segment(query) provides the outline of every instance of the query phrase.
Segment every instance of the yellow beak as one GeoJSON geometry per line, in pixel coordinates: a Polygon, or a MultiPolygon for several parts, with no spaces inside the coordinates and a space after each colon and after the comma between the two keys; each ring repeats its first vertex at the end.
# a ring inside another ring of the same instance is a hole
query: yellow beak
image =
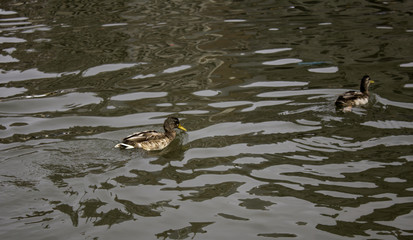
{"type": "Polygon", "coordinates": [[[187,131],[187,129],[186,129],[180,124],[179,123],[178,128],[184,131],[187,131]]]}
{"type": "Polygon", "coordinates": [[[370,83],[374,83],[374,80],[370,80],[370,83]]]}

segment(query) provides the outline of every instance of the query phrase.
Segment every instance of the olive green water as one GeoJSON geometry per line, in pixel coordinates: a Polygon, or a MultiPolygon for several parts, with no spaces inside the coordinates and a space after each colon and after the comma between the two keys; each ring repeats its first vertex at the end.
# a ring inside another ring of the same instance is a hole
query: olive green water
{"type": "Polygon", "coordinates": [[[0,2],[0,239],[339,239],[413,239],[413,1],[97,1],[17,1],[5,0],[0,2]],[[135,131],[151,129],[162,130],[163,119],[172,115],[179,117],[187,133],[179,132],[176,140],[162,152],[122,151],[112,147],[123,137],[135,131]],[[349,113],[336,112],[333,103],[339,94],[350,89],[357,89],[363,74],[369,74],[374,81],[370,103],[349,113]]]}

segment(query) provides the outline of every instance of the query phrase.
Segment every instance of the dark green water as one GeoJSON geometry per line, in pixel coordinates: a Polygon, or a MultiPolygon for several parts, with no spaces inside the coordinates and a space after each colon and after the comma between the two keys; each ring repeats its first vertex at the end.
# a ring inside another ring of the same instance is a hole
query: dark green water
{"type": "Polygon", "coordinates": [[[413,1],[77,1],[5,1],[0,1],[0,239],[366,239],[413,239],[413,1]],[[135,131],[150,129],[161,130],[164,119],[171,115],[178,116],[188,133],[179,132],[177,139],[162,152],[121,151],[112,147],[123,137],[135,131]],[[374,81],[370,103],[345,114],[335,111],[334,101],[339,94],[350,89],[357,89],[363,74],[369,74],[374,81]]]}

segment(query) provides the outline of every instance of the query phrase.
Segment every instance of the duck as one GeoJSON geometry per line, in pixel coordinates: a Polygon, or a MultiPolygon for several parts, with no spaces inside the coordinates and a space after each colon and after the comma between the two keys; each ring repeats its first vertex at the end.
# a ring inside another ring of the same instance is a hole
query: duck
{"type": "Polygon", "coordinates": [[[158,132],[154,130],[145,131],[139,132],[134,133],[124,138],[121,143],[115,145],[115,148],[128,149],[139,148],[143,149],[147,151],[152,151],[161,150],[165,148],[175,139],[176,135],[175,127],[184,131],[187,131],[180,123],[179,119],[175,117],[168,117],[164,122],[163,127],[165,132],[158,132]]]}
{"type": "Polygon", "coordinates": [[[361,80],[360,87],[360,91],[348,91],[343,94],[339,96],[335,102],[335,105],[338,110],[342,110],[343,112],[347,112],[351,111],[352,107],[355,106],[364,105],[368,103],[369,97],[370,96],[368,88],[369,88],[370,84],[374,83],[374,82],[368,75],[364,75],[361,80]]]}

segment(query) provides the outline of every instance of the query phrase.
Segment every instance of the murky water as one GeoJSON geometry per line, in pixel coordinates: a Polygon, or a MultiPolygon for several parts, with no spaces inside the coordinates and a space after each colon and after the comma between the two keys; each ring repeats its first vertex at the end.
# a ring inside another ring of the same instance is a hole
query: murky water
{"type": "Polygon", "coordinates": [[[0,2],[0,65],[0,239],[355,239],[413,239],[413,26],[411,1],[78,1],[7,1],[0,2]],[[179,132],[177,139],[162,152],[122,151],[112,147],[123,137],[135,131],[150,129],[161,130],[164,119],[171,115],[178,116],[188,133],[179,132]],[[376,81],[371,88],[372,98],[369,104],[344,114],[335,111],[334,104],[337,95],[349,89],[357,89],[364,73],[376,81]]]}

